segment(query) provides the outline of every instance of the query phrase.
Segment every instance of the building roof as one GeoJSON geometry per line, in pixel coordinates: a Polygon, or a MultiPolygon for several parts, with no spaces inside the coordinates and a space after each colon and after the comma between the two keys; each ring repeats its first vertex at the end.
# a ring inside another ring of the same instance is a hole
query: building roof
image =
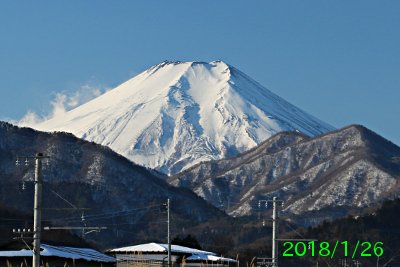
{"type": "MultiPolygon", "coordinates": [[[[137,245],[113,249],[108,251],[109,252],[168,252],[168,244],[150,243],[146,244],[137,245]]],[[[214,253],[205,251],[186,247],[177,245],[171,245],[171,252],[195,254],[217,255],[214,253]]]]}
{"type": "MultiPolygon", "coordinates": [[[[186,247],[177,245],[171,245],[171,253],[178,253],[193,254],[185,259],[188,261],[216,261],[235,262],[237,261],[229,258],[218,257],[215,253],[196,249],[186,247]]],[[[146,243],[148,244],[143,244],[139,245],[124,247],[108,250],[107,252],[130,252],[153,253],[168,253],[168,244],[150,243],[146,243]]]]}
{"type": "MultiPolygon", "coordinates": [[[[68,258],[78,260],[76,259],[81,259],[89,261],[106,262],[116,262],[116,259],[101,253],[95,250],[87,248],[78,248],[58,246],[53,246],[41,244],[41,249],[40,256],[51,256],[64,258],[68,258]]],[[[0,251],[0,257],[30,257],[33,255],[31,250],[24,249],[17,251],[0,251]]]]}
{"type": "Polygon", "coordinates": [[[187,258],[186,257],[186,261],[209,261],[226,262],[237,262],[236,260],[228,258],[220,257],[214,255],[210,255],[198,254],[197,255],[193,255],[187,258]]]}

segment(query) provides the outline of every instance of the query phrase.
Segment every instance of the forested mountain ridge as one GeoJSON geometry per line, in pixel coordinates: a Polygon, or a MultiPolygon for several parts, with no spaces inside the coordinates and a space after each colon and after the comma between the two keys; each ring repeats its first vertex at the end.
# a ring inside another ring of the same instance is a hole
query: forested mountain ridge
{"type": "Polygon", "coordinates": [[[399,196],[400,148],[391,142],[383,138],[365,127],[358,125],[352,125],[311,138],[296,132],[282,132],[277,134],[251,150],[233,157],[217,161],[201,163],[169,179],[169,183],[176,186],[185,186],[190,188],[199,195],[218,208],[224,209],[234,216],[241,216],[253,213],[257,210],[258,199],[271,199],[275,196],[285,201],[285,206],[282,214],[288,214],[292,217],[298,216],[298,221],[306,225],[315,223],[324,218],[336,218],[347,215],[348,211],[356,211],[360,212],[372,206],[377,206],[387,199],[393,199],[399,196]]]}
{"type": "MultiPolygon", "coordinates": [[[[17,156],[33,156],[39,152],[50,157],[49,166],[43,164],[43,208],[73,208],[70,204],[78,208],[91,208],[84,212],[85,222],[92,226],[108,226],[110,230],[106,230],[103,234],[119,238],[108,238],[105,245],[141,239],[151,236],[158,238],[166,236],[165,215],[165,205],[167,198],[171,199],[172,212],[175,216],[177,228],[182,224],[189,226],[220,216],[228,216],[204,201],[188,189],[179,189],[167,184],[164,175],[152,170],[137,165],[106,147],[77,138],[71,134],[61,132],[49,133],[40,132],[29,128],[21,128],[5,122],[0,122],[0,201],[23,212],[31,212],[33,208],[33,185],[30,181],[34,180],[34,161],[30,161],[29,165],[25,166],[23,160],[20,167],[15,164],[17,156]],[[159,224],[151,225],[149,221],[161,221],[159,224]],[[26,190],[22,190],[22,182],[25,181],[26,190]],[[63,201],[60,196],[69,202],[63,201]]],[[[82,211],[62,211],[44,210],[43,215],[49,222],[55,222],[60,225],[83,226],[82,211]]],[[[92,235],[95,240],[97,235],[92,235]]]]}

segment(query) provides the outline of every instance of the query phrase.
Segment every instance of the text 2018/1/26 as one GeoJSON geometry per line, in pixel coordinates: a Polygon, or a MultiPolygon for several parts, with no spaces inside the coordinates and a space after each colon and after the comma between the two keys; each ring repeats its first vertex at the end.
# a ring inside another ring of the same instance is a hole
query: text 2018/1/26
{"type": "MultiPolygon", "coordinates": [[[[287,247],[282,256],[292,257],[295,255],[291,253],[293,249],[296,256],[304,256],[307,251],[307,244],[309,250],[311,250],[312,256],[315,256],[316,252],[321,256],[326,257],[331,256],[332,259],[339,244],[338,239],[333,250],[329,248],[330,244],[327,242],[321,242],[319,246],[319,250],[316,251],[315,246],[315,241],[311,241],[307,243],[301,242],[297,242],[295,245],[291,242],[285,242],[282,246],[287,247]]],[[[360,245],[360,241],[358,241],[356,246],[352,254],[352,259],[355,256],[358,248],[360,246],[361,254],[360,255],[364,257],[372,256],[371,251],[373,251],[374,255],[378,257],[382,256],[383,253],[382,242],[378,242],[373,245],[369,242],[364,242],[360,245]]],[[[344,256],[348,255],[348,241],[339,242],[341,247],[345,246],[344,247],[344,256]]]]}

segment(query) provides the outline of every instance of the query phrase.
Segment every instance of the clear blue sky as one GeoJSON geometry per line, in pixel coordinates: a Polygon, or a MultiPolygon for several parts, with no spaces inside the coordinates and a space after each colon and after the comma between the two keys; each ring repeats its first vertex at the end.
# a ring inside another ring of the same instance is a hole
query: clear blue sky
{"type": "Polygon", "coordinates": [[[98,0],[72,1],[18,1],[0,0],[0,86],[1,94],[0,119],[13,122],[18,121],[30,110],[38,114],[48,114],[57,92],[71,95],[85,87],[102,89],[112,88],[152,66],[165,60],[195,61],[211,61],[220,59],[239,69],[272,91],[300,108],[338,128],[354,123],[363,125],[399,145],[400,137],[400,1],[170,1],[102,1],[98,0]]]}

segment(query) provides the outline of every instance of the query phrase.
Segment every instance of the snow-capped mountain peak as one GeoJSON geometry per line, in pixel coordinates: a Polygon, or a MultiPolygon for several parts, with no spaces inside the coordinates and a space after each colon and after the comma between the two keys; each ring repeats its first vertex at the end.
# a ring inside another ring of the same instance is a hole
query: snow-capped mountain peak
{"type": "Polygon", "coordinates": [[[160,170],[165,173],[171,175],[202,161],[219,159],[242,152],[258,144],[278,132],[284,130],[297,130],[305,134],[313,136],[329,131],[334,128],[299,109],[271,92],[240,71],[219,60],[208,63],[196,62],[165,61],[152,67],[110,91],[87,103],[68,112],[64,116],[45,121],[35,127],[40,130],[70,132],[81,138],[108,146],[117,152],[142,165],[160,170]]]}

